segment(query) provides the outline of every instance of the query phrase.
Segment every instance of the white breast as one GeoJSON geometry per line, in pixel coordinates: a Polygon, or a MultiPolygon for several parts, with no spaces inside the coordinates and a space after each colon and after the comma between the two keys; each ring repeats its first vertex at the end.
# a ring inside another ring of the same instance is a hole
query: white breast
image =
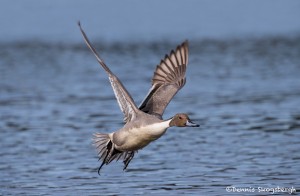
{"type": "Polygon", "coordinates": [[[155,135],[160,136],[165,133],[166,130],[169,126],[169,124],[171,120],[167,120],[169,121],[164,121],[162,122],[149,125],[148,125],[144,127],[140,128],[141,129],[140,132],[147,134],[155,135]]]}
{"type": "Polygon", "coordinates": [[[169,121],[170,120],[162,122],[153,124],[142,127],[136,128],[131,129],[127,131],[128,135],[127,135],[125,143],[121,146],[118,148],[125,150],[137,150],[142,148],[146,146],[151,142],[157,139],[163,135],[166,131],[169,126],[169,121]]]}

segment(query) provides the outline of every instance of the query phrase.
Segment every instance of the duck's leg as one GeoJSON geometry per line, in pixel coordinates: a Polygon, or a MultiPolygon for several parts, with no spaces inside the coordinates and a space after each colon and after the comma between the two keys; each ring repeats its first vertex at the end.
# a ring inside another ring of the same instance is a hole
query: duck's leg
{"type": "Polygon", "coordinates": [[[123,170],[126,170],[127,167],[132,159],[133,159],[134,155],[134,151],[132,151],[128,152],[128,153],[125,157],[123,163],[124,163],[124,167],[123,170]]]}

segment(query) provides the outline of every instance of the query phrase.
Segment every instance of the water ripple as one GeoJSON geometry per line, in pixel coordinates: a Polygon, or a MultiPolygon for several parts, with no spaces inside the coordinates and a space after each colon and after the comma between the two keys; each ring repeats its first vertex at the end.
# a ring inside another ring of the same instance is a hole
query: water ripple
{"type": "MultiPolygon", "coordinates": [[[[123,125],[122,116],[106,77],[84,45],[73,45],[38,43],[26,43],[0,44],[0,67],[1,71],[0,92],[0,142],[1,146],[0,175],[1,195],[91,195],[147,195],[151,194],[166,195],[233,195],[225,190],[227,186],[246,187],[300,187],[299,181],[300,113],[300,99],[299,38],[272,38],[253,40],[196,40],[191,43],[191,53],[187,84],[176,96],[166,111],[165,117],[168,118],[178,112],[187,112],[193,120],[201,125],[199,129],[179,128],[170,128],[164,136],[139,152],[129,166],[128,171],[122,172],[123,162],[113,163],[103,168],[101,176],[96,173],[99,165],[91,139],[93,133],[115,131],[123,125]],[[16,54],[23,61],[15,59],[16,54]]],[[[138,104],[150,86],[151,72],[159,61],[162,55],[177,44],[166,42],[165,43],[99,44],[103,51],[102,56],[109,61],[110,67],[118,74],[138,104]]]]}

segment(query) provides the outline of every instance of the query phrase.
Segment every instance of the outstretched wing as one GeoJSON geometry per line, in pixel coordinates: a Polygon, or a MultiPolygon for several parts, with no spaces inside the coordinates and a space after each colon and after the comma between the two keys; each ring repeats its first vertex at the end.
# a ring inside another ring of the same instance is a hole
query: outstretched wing
{"type": "Polygon", "coordinates": [[[174,96],[185,84],[186,80],[185,76],[186,68],[188,61],[188,41],[186,41],[177,47],[175,51],[172,50],[170,54],[165,56],[165,57],[156,68],[154,75],[152,79],[152,86],[147,95],[139,107],[139,109],[147,113],[158,116],[158,117],[162,118],[164,111],[168,104],[174,96]]]}
{"type": "Polygon", "coordinates": [[[82,28],[81,27],[80,22],[78,22],[79,27],[85,41],[85,42],[97,59],[99,63],[104,69],[108,75],[109,79],[110,82],[119,105],[121,110],[124,114],[124,121],[127,122],[132,120],[135,116],[138,109],[134,102],[132,98],[126,89],[116,75],[114,75],[104,62],[91,44],[82,28]]]}

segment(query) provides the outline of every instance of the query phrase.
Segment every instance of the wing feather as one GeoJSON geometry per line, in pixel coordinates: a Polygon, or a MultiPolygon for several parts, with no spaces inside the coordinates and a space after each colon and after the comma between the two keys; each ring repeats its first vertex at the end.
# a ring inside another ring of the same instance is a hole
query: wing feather
{"type": "Polygon", "coordinates": [[[173,49],[168,56],[167,54],[164,59],[157,66],[152,79],[152,86],[149,91],[147,95],[140,105],[139,109],[147,113],[158,116],[158,117],[162,118],[164,111],[168,104],[174,96],[185,84],[186,80],[185,75],[186,71],[186,67],[188,63],[188,41],[186,41],[177,47],[175,51],[173,49]]]}
{"type": "Polygon", "coordinates": [[[108,75],[108,76],[116,98],[120,108],[124,115],[124,121],[127,122],[133,119],[135,116],[138,109],[129,93],[123,85],[116,75],[114,75],[101,58],[95,49],[91,44],[88,38],[82,28],[80,24],[80,22],[78,22],[79,27],[85,41],[85,42],[89,48],[95,56],[100,65],[102,66],[108,75]]]}

